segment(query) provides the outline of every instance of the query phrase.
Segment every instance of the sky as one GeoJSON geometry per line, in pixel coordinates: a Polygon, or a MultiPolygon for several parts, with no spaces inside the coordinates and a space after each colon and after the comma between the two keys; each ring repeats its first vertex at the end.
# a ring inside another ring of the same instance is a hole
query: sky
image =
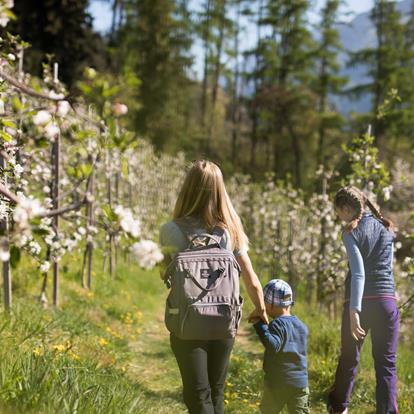
{"type": "MultiPolygon", "coordinates": [[[[111,22],[111,10],[109,2],[104,2],[97,0],[91,0],[90,12],[94,19],[94,26],[96,30],[101,32],[105,32],[109,29],[111,22]]],[[[353,14],[349,18],[353,15],[368,11],[372,6],[374,0],[346,0],[347,5],[348,6],[344,7],[344,11],[349,11],[353,14]]],[[[317,8],[320,8],[324,4],[324,0],[316,0],[317,8]]]]}
{"type": "MultiPolygon", "coordinates": [[[[93,21],[94,28],[98,31],[104,33],[109,30],[111,23],[111,11],[110,2],[95,0],[91,0],[91,4],[89,10],[94,20],[93,21]]],[[[373,4],[374,0],[345,0],[346,5],[343,8],[343,14],[342,21],[351,21],[354,16],[361,13],[369,11],[373,4]]],[[[195,41],[192,48],[192,53],[194,57],[194,62],[193,69],[195,78],[201,79],[202,75],[202,70],[203,54],[201,44],[197,41],[195,41]]],[[[319,20],[318,11],[324,5],[326,0],[314,0],[316,5],[315,11],[310,14],[310,22],[316,22],[319,20]]],[[[244,47],[248,49],[253,47],[255,40],[255,36],[245,36],[244,47]]],[[[191,0],[196,7],[200,5],[202,0],[191,0]]],[[[249,25],[247,25],[247,32],[249,32],[249,25]]]]}

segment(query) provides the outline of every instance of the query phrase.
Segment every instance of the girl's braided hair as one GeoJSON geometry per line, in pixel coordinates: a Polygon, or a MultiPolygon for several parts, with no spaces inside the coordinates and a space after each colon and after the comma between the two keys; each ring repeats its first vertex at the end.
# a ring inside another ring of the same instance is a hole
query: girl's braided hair
{"type": "Polygon", "coordinates": [[[345,229],[349,232],[356,228],[363,215],[365,209],[368,207],[374,215],[388,230],[393,230],[394,226],[392,221],[384,217],[379,210],[361,190],[353,186],[347,186],[339,189],[334,198],[334,206],[341,209],[346,206],[356,212],[351,222],[346,225],[345,229]]]}

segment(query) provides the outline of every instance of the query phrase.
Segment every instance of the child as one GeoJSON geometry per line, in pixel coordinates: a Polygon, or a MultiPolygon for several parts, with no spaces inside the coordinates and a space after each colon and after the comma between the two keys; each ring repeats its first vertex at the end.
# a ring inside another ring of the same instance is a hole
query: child
{"type": "Polygon", "coordinates": [[[347,223],[343,233],[343,241],[347,251],[350,269],[345,284],[345,302],[343,311],[341,333],[341,352],[334,383],[328,398],[328,413],[341,414],[348,413],[348,406],[359,361],[361,347],[367,332],[371,330],[372,354],[375,362],[376,380],[376,414],[397,414],[397,386],[396,357],[398,337],[399,313],[396,302],[393,272],[393,247],[394,235],[392,222],[382,216],[377,207],[357,188],[351,186],[341,188],[337,193],[334,200],[334,207],[340,219],[347,223]]]}
{"type": "Polygon", "coordinates": [[[291,315],[290,311],[294,301],[291,287],[281,279],[273,279],[264,286],[264,297],[267,314],[273,319],[268,325],[261,321],[254,320],[254,327],[265,348],[263,367],[265,373],[264,384],[264,391],[260,407],[262,414],[277,414],[281,412],[286,404],[290,414],[309,414],[308,397],[309,393],[307,367],[307,344],[308,328],[295,316],[291,315]]]}

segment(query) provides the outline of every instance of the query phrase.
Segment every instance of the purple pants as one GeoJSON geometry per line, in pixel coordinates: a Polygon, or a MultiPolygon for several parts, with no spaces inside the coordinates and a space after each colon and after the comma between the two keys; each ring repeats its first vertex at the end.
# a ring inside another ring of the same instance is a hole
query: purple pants
{"type": "MultiPolygon", "coordinates": [[[[372,353],[374,359],[376,376],[376,414],[398,414],[397,401],[397,383],[396,360],[399,320],[399,311],[396,305],[396,300],[392,298],[376,298],[374,299],[364,299],[362,305],[362,311],[360,315],[361,326],[366,332],[371,331],[372,353]]],[[[364,340],[355,341],[350,332],[349,301],[344,306],[341,330],[341,352],[335,378],[335,382],[329,394],[328,401],[334,412],[343,412],[348,406],[360,358],[360,351],[364,340]]]]}

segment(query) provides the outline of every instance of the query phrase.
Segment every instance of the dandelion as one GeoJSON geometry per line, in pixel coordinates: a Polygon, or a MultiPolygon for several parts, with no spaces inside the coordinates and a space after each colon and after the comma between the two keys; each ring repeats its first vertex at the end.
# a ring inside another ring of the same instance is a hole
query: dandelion
{"type": "Polygon", "coordinates": [[[73,352],[74,351],[69,350],[68,355],[71,359],[76,360],[80,360],[80,356],[73,352]]]}
{"type": "Polygon", "coordinates": [[[108,345],[109,342],[104,338],[99,338],[98,342],[100,346],[104,347],[108,345]]]}
{"type": "Polygon", "coordinates": [[[42,356],[44,353],[44,349],[40,346],[39,346],[34,349],[33,348],[32,354],[36,356],[42,356]]]}
{"type": "Polygon", "coordinates": [[[58,345],[53,345],[52,349],[58,353],[61,353],[66,351],[66,348],[64,344],[56,344],[58,345]]]}

